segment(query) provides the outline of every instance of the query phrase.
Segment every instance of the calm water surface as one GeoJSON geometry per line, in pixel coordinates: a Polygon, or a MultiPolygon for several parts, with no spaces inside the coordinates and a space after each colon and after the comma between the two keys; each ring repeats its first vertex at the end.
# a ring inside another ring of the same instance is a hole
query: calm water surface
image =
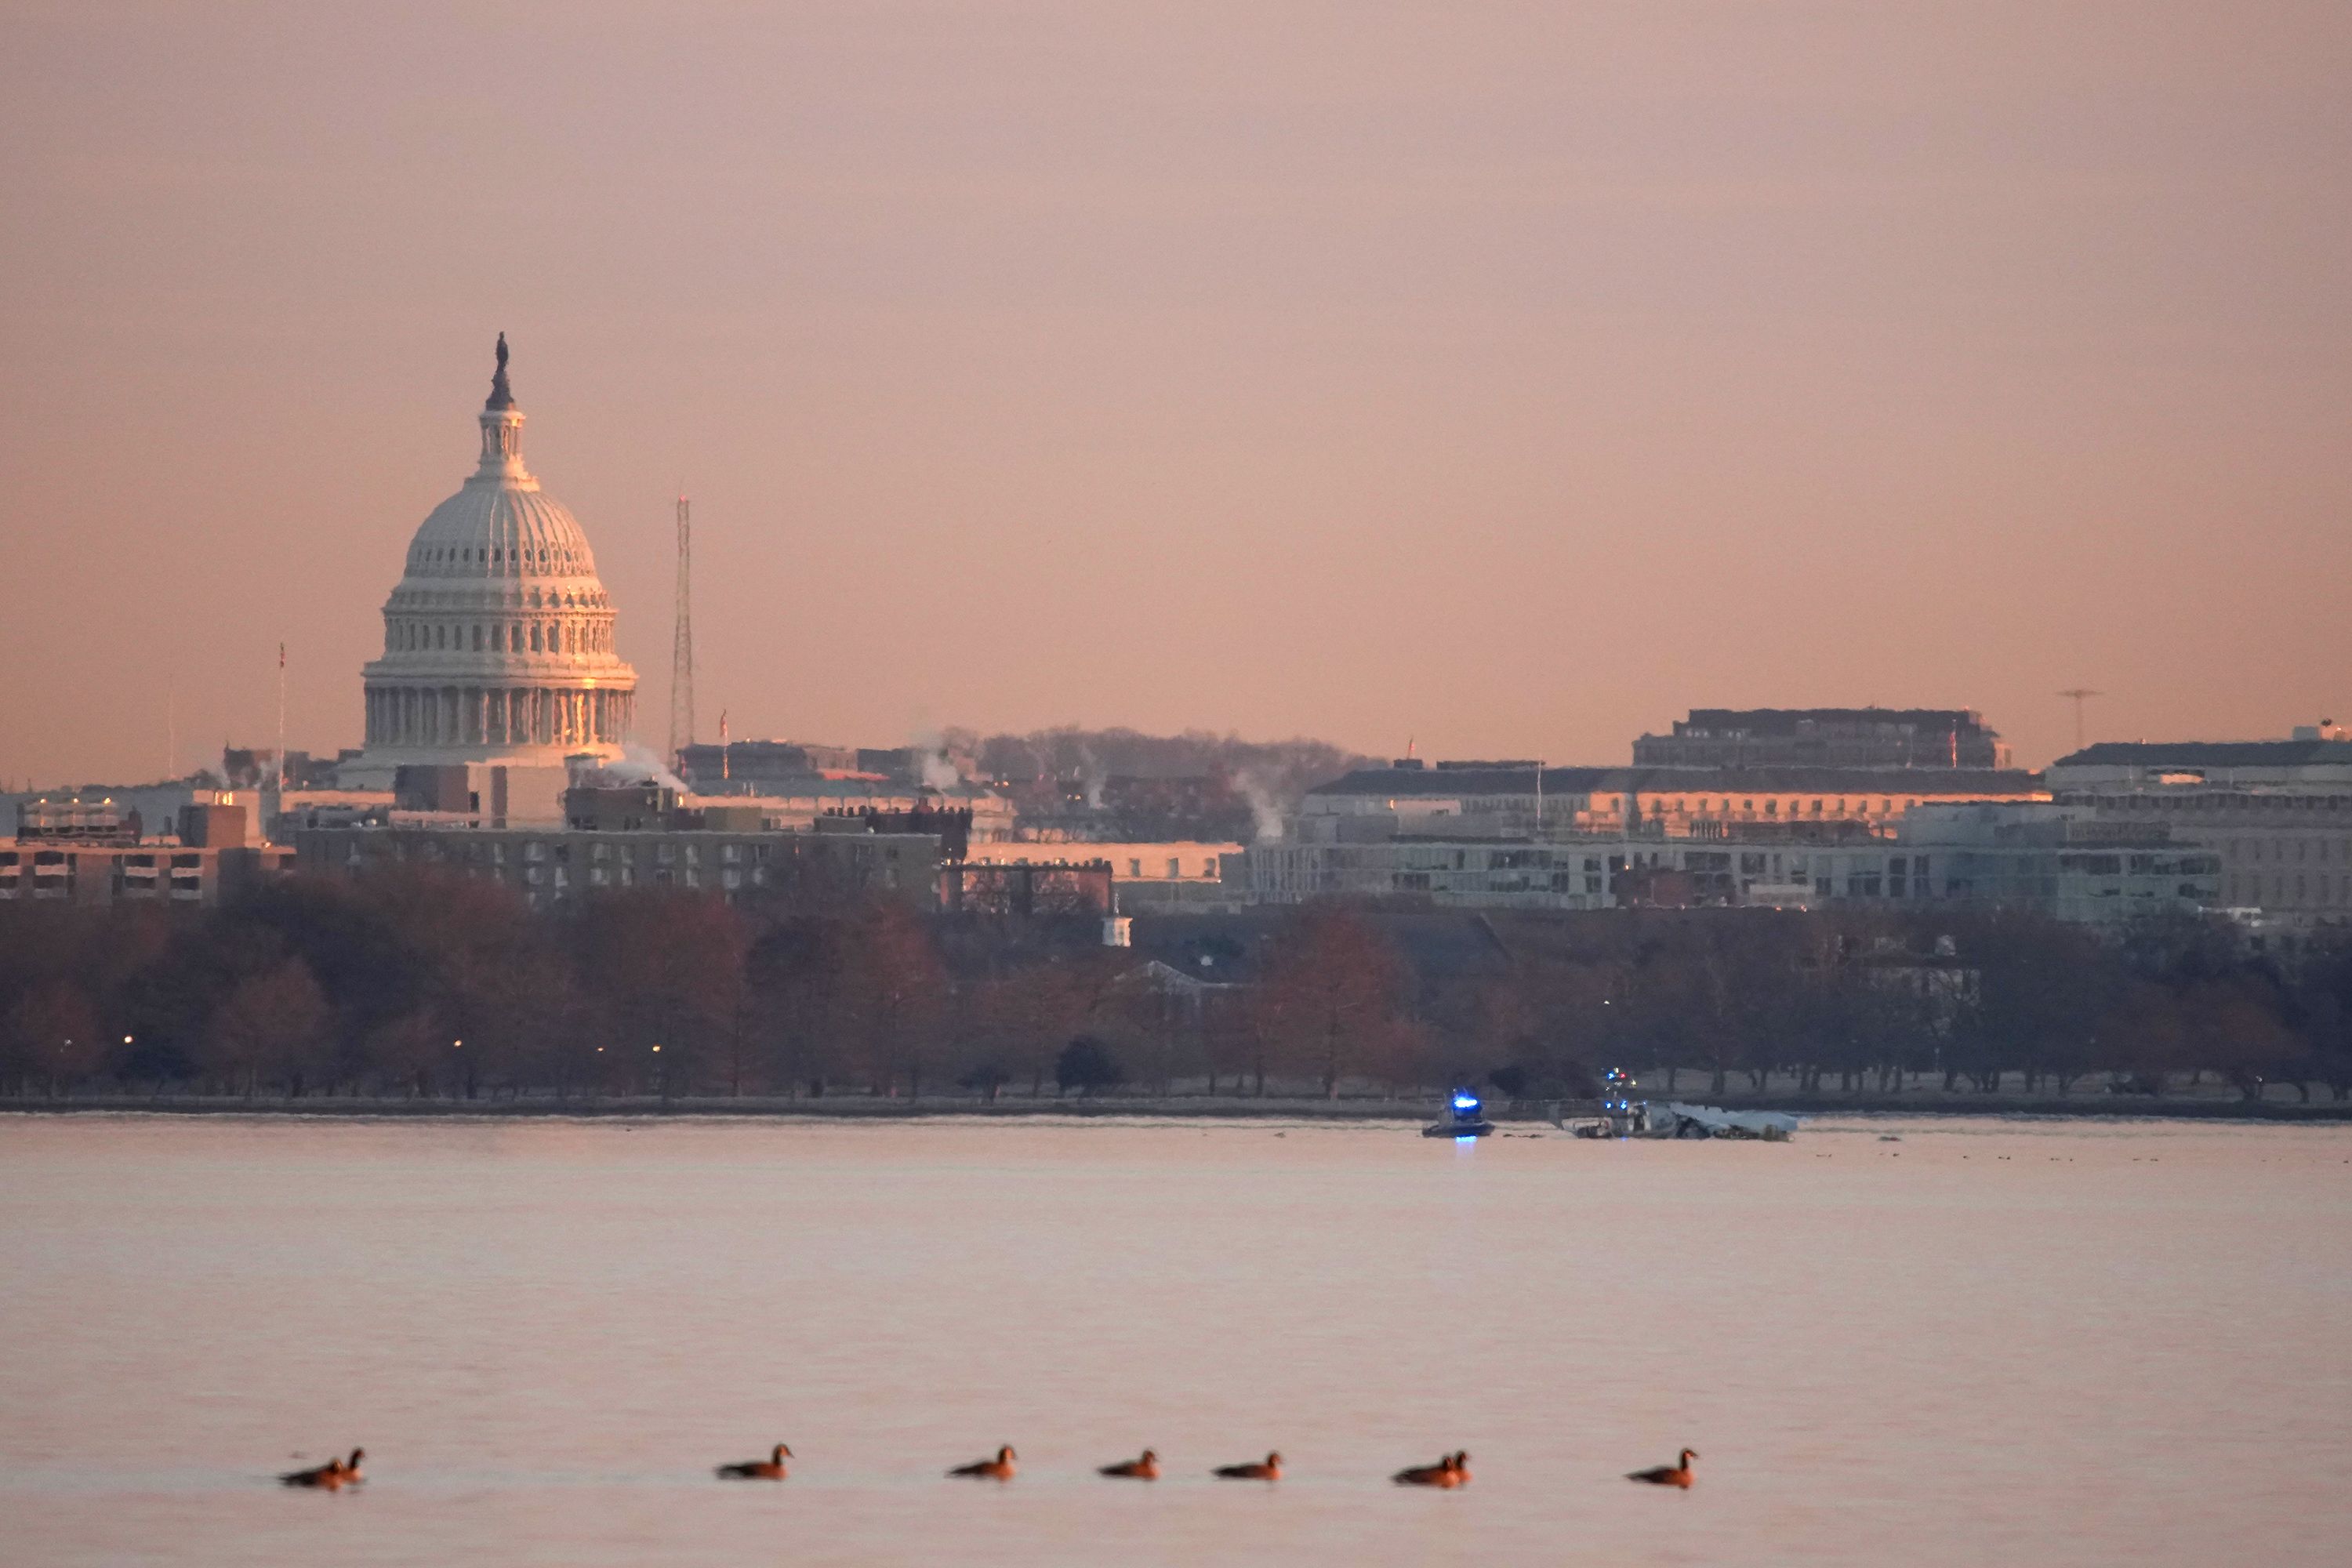
{"type": "Polygon", "coordinates": [[[0,1117],[0,1555],[11,1563],[1192,1563],[1210,1562],[2340,1563],[2352,1523],[2352,1130],[1998,1122],[1813,1123],[1792,1145],[1582,1142],[1549,1133],[1457,1148],[1397,1129],[1220,1124],[387,1123],[0,1117]],[[285,1492],[269,1473],[360,1441],[373,1479],[349,1496],[285,1492]],[[1390,1469],[1467,1447],[1476,1480],[1455,1494],[1391,1488],[1390,1469]],[[707,1468],[785,1440],[800,1459],[783,1485],[719,1485],[707,1468]],[[1703,1455],[1689,1495],[1633,1488],[1616,1478],[1691,1445],[1703,1455]],[[1276,1447],[1294,1473],[1277,1487],[1208,1481],[1205,1469],[1276,1447]],[[1009,1487],[939,1477],[1005,1441],[1025,1466],[1009,1487]],[[1152,1445],[1172,1473],[1156,1485],[1097,1480],[1090,1469],[1152,1445]]]}

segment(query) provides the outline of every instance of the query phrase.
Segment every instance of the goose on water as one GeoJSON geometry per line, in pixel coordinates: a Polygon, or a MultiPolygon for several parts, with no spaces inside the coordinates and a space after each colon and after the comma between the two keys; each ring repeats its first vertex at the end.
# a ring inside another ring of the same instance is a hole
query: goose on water
{"type": "Polygon", "coordinates": [[[288,1487],[337,1489],[361,1480],[364,1450],[355,1447],[347,1460],[337,1457],[322,1466],[281,1474],[278,1479],[288,1487]]]}
{"type": "Polygon", "coordinates": [[[1468,1480],[1465,1452],[1446,1454],[1434,1465],[1410,1468],[1396,1473],[1392,1479],[1397,1484],[1454,1488],[1468,1480]]]}
{"type": "Polygon", "coordinates": [[[1697,1456],[1695,1450],[1685,1448],[1680,1451],[1677,1464],[1674,1466],[1659,1466],[1629,1473],[1626,1478],[1633,1482],[1689,1489],[1694,1479],[1691,1463],[1697,1456]]]}
{"type": "Polygon", "coordinates": [[[784,1461],[793,1457],[790,1448],[781,1442],[772,1447],[769,1459],[746,1461],[722,1465],[716,1468],[715,1474],[721,1479],[732,1479],[781,1480],[786,1479],[787,1471],[784,1461]]]}
{"type": "Polygon", "coordinates": [[[978,1460],[954,1468],[947,1473],[951,1477],[967,1477],[1009,1480],[1016,1474],[1015,1455],[1013,1448],[1008,1445],[1000,1447],[993,1459],[978,1460]]]}

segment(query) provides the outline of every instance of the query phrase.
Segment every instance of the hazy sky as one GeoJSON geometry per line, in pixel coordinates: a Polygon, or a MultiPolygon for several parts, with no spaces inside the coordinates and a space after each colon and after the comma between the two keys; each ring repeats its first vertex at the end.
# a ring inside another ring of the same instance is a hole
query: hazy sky
{"type": "Polygon", "coordinates": [[[0,36],[0,777],[42,783],[160,774],[175,690],[181,765],[273,733],[276,644],[290,647],[289,742],[319,751],[358,741],[362,663],[413,529],[471,469],[494,333],[509,332],[533,469],[583,521],[640,677],[645,735],[666,728],[675,488],[695,497],[702,731],[881,744],[940,725],[1121,724],[1322,736],[1371,751],[1611,762],[1692,705],[1971,704],[2038,764],[2072,742],[2064,686],[2094,686],[2093,737],[2257,736],[2352,710],[2344,599],[2352,556],[2352,5],[2274,4],[1434,5],[1096,5],[5,6],[0,36]]]}

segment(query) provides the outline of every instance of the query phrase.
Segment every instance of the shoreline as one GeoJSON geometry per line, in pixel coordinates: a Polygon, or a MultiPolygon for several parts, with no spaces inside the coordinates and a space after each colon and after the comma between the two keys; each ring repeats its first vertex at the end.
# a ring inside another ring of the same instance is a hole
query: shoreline
{"type": "MultiPolygon", "coordinates": [[[[986,1101],[949,1097],[913,1101],[876,1099],[698,1096],[665,1100],[653,1097],[478,1100],[346,1097],[262,1098],[110,1096],[0,1099],[0,1115],[78,1115],[226,1116],[481,1121],[752,1118],[845,1122],[951,1119],[982,1120],[1272,1121],[1421,1125],[1440,1115],[1443,1101],[1298,1099],[1128,1098],[986,1101]]],[[[1906,1118],[2023,1117],[2078,1121],[2221,1121],[2297,1124],[2352,1122],[2352,1101],[2315,1100],[2310,1104],[2210,1099],[2160,1100],[2143,1096],[2071,1099],[1990,1095],[1840,1097],[1814,1095],[1716,1096],[1690,1091],[1649,1098],[1803,1115],[1906,1118]]],[[[1549,1101],[1488,1109],[1495,1122],[1532,1127],[1552,1126],[1549,1101]]],[[[1598,1101],[1561,1101],[1560,1117],[1569,1121],[1598,1114],[1598,1101]]]]}

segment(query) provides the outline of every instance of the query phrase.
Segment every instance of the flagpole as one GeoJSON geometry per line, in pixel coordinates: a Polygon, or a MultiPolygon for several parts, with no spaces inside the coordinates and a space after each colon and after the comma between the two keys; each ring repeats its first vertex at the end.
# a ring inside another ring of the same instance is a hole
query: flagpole
{"type": "Polygon", "coordinates": [[[277,791],[276,808],[282,813],[282,800],[286,779],[285,723],[286,707],[286,645],[281,641],[278,646],[278,710],[276,760],[277,791]]]}

